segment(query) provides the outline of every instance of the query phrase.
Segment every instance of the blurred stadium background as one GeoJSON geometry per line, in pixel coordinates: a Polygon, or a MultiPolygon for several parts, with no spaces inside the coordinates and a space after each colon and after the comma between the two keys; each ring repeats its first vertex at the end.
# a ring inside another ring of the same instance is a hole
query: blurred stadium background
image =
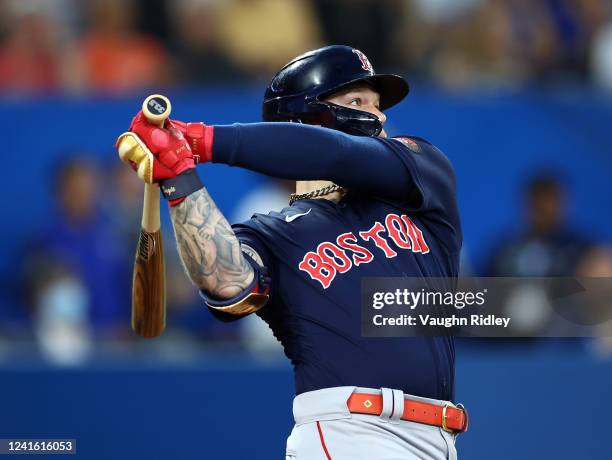
{"type": "MultiPolygon", "coordinates": [[[[2,220],[0,247],[0,438],[76,438],[82,458],[282,458],[291,423],[292,378],[290,368],[266,328],[251,319],[232,324],[215,324],[181,271],[168,221],[164,224],[168,258],[168,326],[163,338],[147,341],[136,338],[129,329],[131,267],[139,222],[142,185],[119,161],[112,145],[151,90],[172,98],[175,118],[218,124],[258,121],[263,88],[274,72],[296,54],[330,43],[350,44],[366,52],[377,69],[405,74],[413,88],[406,102],[388,113],[390,134],[415,134],[429,139],[447,153],[455,165],[465,237],[463,273],[484,276],[612,276],[612,138],[612,1],[600,0],[5,0],[0,1],[0,121],[5,130],[2,220]]],[[[471,432],[457,441],[461,458],[608,458],[612,344],[606,339],[467,341],[458,343],[457,398],[471,410],[471,432]]],[[[283,208],[291,184],[221,165],[205,165],[200,171],[213,197],[232,222],[248,218],[252,212],[283,208]]]]}

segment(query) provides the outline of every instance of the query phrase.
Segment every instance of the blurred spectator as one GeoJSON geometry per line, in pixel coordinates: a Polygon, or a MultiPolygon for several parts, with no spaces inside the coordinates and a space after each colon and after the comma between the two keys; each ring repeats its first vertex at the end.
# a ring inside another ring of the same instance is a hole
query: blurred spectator
{"type": "Polygon", "coordinates": [[[311,3],[305,0],[228,0],[219,3],[219,29],[221,33],[220,41],[226,54],[243,69],[253,76],[268,79],[293,57],[317,47],[322,44],[318,21],[311,3]]]}
{"type": "Polygon", "coordinates": [[[175,0],[171,1],[165,0],[131,0],[135,3],[133,7],[139,11],[134,22],[139,31],[147,35],[152,36],[162,42],[167,43],[172,39],[171,22],[171,13],[179,2],[175,0]]]}
{"type": "Polygon", "coordinates": [[[568,228],[566,221],[567,206],[565,192],[559,179],[552,175],[540,175],[531,180],[526,187],[525,229],[514,236],[507,236],[493,252],[492,260],[487,273],[488,276],[516,276],[520,277],[533,276],[545,277],[558,276],[573,276],[579,260],[588,246],[585,238],[568,228]]]}
{"type": "Polygon", "coordinates": [[[110,194],[109,199],[103,203],[105,207],[104,212],[112,221],[119,234],[126,240],[128,245],[134,245],[135,251],[135,245],[140,233],[143,198],[143,183],[131,169],[130,167],[123,163],[114,161],[110,173],[110,185],[109,190],[110,194]]]}
{"type": "Polygon", "coordinates": [[[220,3],[213,0],[180,0],[173,6],[173,29],[174,33],[173,48],[173,56],[177,65],[179,78],[185,82],[223,82],[246,79],[247,74],[234,63],[222,50],[219,26],[219,13],[220,3]]]}
{"type": "Polygon", "coordinates": [[[599,10],[593,13],[599,13],[598,17],[600,26],[595,32],[593,37],[590,58],[590,68],[594,83],[600,87],[607,89],[608,91],[612,90],[612,3],[606,1],[605,6],[599,4],[599,10]]]}
{"type": "Polygon", "coordinates": [[[433,77],[435,81],[451,88],[501,86],[513,86],[530,82],[558,80],[584,80],[588,71],[588,55],[593,36],[609,16],[609,7],[606,2],[589,0],[548,0],[537,2],[526,0],[514,0],[510,2],[499,0],[464,0],[455,2],[448,0],[415,0],[404,4],[404,25],[400,42],[394,45],[409,67],[433,77]]]}
{"type": "Polygon", "coordinates": [[[612,22],[600,30],[595,37],[592,49],[591,60],[591,69],[594,83],[599,87],[612,92],[612,22]]]}
{"type": "Polygon", "coordinates": [[[587,74],[587,66],[589,47],[593,34],[604,17],[603,2],[588,0],[547,0],[543,2],[534,2],[527,0],[511,2],[511,9],[516,39],[521,47],[522,54],[532,68],[532,76],[538,80],[579,79],[584,80],[587,74]]]}
{"type": "Polygon", "coordinates": [[[596,336],[595,345],[595,350],[598,354],[608,357],[612,355],[612,281],[612,247],[599,245],[592,248],[584,254],[578,266],[576,274],[577,277],[592,278],[604,278],[604,281],[608,287],[605,293],[600,293],[599,298],[596,300],[603,304],[598,305],[599,309],[599,313],[603,318],[608,320],[596,326],[595,332],[596,336]]]}
{"type": "Polygon", "coordinates": [[[137,11],[134,7],[132,0],[93,0],[87,4],[88,20],[88,29],[79,44],[79,54],[85,87],[95,90],[118,92],[160,86],[170,82],[171,73],[170,64],[163,46],[152,37],[137,33],[133,27],[134,16],[137,11]]]}
{"type": "Polygon", "coordinates": [[[456,21],[465,18],[467,14],[472,13],[477,7],[481,7],[485,0],[415,0],[411,2],[410,7],[415,9],[418,13],[420,17],[430,23],[437,23],[441,24],[456,21]]]}
{"type": "Polygon", "coordinates": [[[604,0],[408,0],[215,0],[89,0],[4,0],[0,5],[0,89],[38,92],[60,89],[87,89],[118,92],[154,87],[174,82],[223,82],[251,77],[266,79],[294,56],[327,43],[344,43],[363,49],[379,70],[407,71],[414,78],[420,76],[452,89],[526,85],[535,82],[584,81],[591,77],[598,84],[610,86],[608,25],[612,19],[612,3],[604,0]]]}
{"type": "Polygon", "coordinates": [[[36,261],[36,269],[39,273],[39,284],[36,291],[34,319],[34,334],[44,357],[57,364],[66,365],[74,365],[79,364],[87,359],[92,351],[93,333],[88,317],[90,313],[89,308],[91,300],[90,295],[83,283],[58,264],[48,259],[46,264],[40,260],[36,261]]]}
{"type": "MultiPolygon", "coordinates": [[[[46,347],[63,349],[64,332],[70,330],[80,337],[80,342],[85,345],[91,339],[90,334],[115,336],[127,329],[130,307],[129,287],[132,258],[132,251],[127,252],[123,242],[110,220],[106,218],[99,208],[97,201],[100,191],[97,180],[99,174],[83,155],[69,158],[59,166],[55,179],[53,195],[57,200],[51,217],[35,240],[26,261],[26,280],[34,309],[37,330],[45,331],[41,339],[45,344],[50,337],[52,344],[46,347]]],[[[67,348],[78,355],[70,344],[67,348]]]]}
{"type": "Polygon", "coordinates": [[[326,43],[333,44],[346,44],[362,50],[369,58],[377,70],[388,68],[397,68],[398,63],[389,45],[401,23],[398,19],[402,6],[400,0],[338,0],[334,1],[324,0],[316,0],[315,3],[326,43]]]}
{"type": "Polygon", "coordinates": [[[588,249],[580,260],[576,273],[576,276],[581,277],[595,277],[612,278],[612,247],[602,245],[598,245],[588,249]]]}
{"type": "Polygon", "coordinates": [[[431,3],[425,0],[419,0],[412,3],[405,3],[404,14],[405,26],[400,34],[396,46],[399,56],[403,56],[405,64],[414,71],[434,80],[437,83],[450,88],[505,86],[523,81],[525,72],[522,63],[518,60],[512,33],[512,25],[507,3],[499,0],[451,2],[447,0],[438,0],[431,3]]]}
{"type": "MultiPolygon", "coordinates": [[[[566,192],[558,176],[551,174],[541,174],[532,178],[527,184],[525,192],[524,229],[514,236],[506,236],[492,253],[491,263],[485,276],[502,277],[574,277],[580,260],[588,246],[585,238],[568,227],[566,220],[567,214],[566,192]]],[[[515,334],[525,337],[544,337],[551,331],[559,331],[558,316],[553,314],[550,293],[540,285],[522,282],[506,293],[504,313],[512,318],[512,329],[515,334]]],[[[580,346],[582,341],[569,340],[562,343],[569,345],[580,346]]]]}
{"type": "Polygon", "coordinates": [[[41,2],[25,1],[21,3],[13,2],[3,4],[3,15],[7,20],[5,24],[6,29],[6,36],[0,45],[0,89],[5,91],[32,92],[47,92],[60,88],[63,83],[63,70],[68,71],[66,57],[57,23],[53,19],[42,6],[41,2]]]}

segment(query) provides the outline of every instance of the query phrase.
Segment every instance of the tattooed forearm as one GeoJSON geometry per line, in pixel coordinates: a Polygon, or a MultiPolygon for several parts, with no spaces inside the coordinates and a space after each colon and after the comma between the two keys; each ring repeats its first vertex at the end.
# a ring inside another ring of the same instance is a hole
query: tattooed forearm
{"type": "Polygon", "coordinates": [[[180,204],[171,208],[171,214],[180,255],[186,271],[194,284],[214,297],[221,299],[230,298],[240,293],[252,282],[254,274],[253,269],[243,256],[240,248],[240,244],[229,224],[204,188],[190,195],[180,204]]]}

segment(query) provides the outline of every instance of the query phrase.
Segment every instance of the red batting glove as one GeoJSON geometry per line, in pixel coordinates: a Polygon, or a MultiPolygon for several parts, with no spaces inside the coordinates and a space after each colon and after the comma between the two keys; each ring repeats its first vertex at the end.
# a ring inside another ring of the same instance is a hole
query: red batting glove
{"type": "Polygon", "coordinates": [[[212,151],[214,130],[212,126],[208,126],[202,123],[188,123],[177,120],[170,120],[169,124],[180,130],[189,143],[197,163],[204,163],[212,161],[212,151]]]}
{"type": "Polygon", "coordinates": [[[189,169],[195,168],[195,160],[191,149],[187,141],[180,130],[174,127],[170,124],[167,128],[161,128],[149,123],[140,111],[132,121],[129,130],[137,134],[153,154],[155,158],[153,165],[153,181],[158,182],[161,180],[170,179],[175,177],[189,169]]]}
{"type": "Polygon", "coordinates": [[[141,179],[148,183],[159,183],[162,194],[169,202],[171,206],[175,206],[184,200],[187,196],[203,187],[195,169],[196,160],[188,143],[181,131],[171,123],[166,122],[165,127],[158,127],[148,122],[140,111],[134,118],[130,126],[130,131],[119,136],[116,144],[120,158],[131,165],[141,179]]]}

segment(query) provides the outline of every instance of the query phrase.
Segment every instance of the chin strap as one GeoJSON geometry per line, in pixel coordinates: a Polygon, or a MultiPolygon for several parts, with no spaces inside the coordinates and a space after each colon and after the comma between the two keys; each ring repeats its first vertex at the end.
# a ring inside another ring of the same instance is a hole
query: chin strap
{"type": "Polygon", "coordinates": [[[289,204],[292,205],[296,201],[306,199],[314,198],[326,195],[338,191],[343,193],[347,191],[342,187],[336,184],[331,184],[331,185],[302,194],[298,194],[294,193],[290,194],[289,199],[289,204]]]}

